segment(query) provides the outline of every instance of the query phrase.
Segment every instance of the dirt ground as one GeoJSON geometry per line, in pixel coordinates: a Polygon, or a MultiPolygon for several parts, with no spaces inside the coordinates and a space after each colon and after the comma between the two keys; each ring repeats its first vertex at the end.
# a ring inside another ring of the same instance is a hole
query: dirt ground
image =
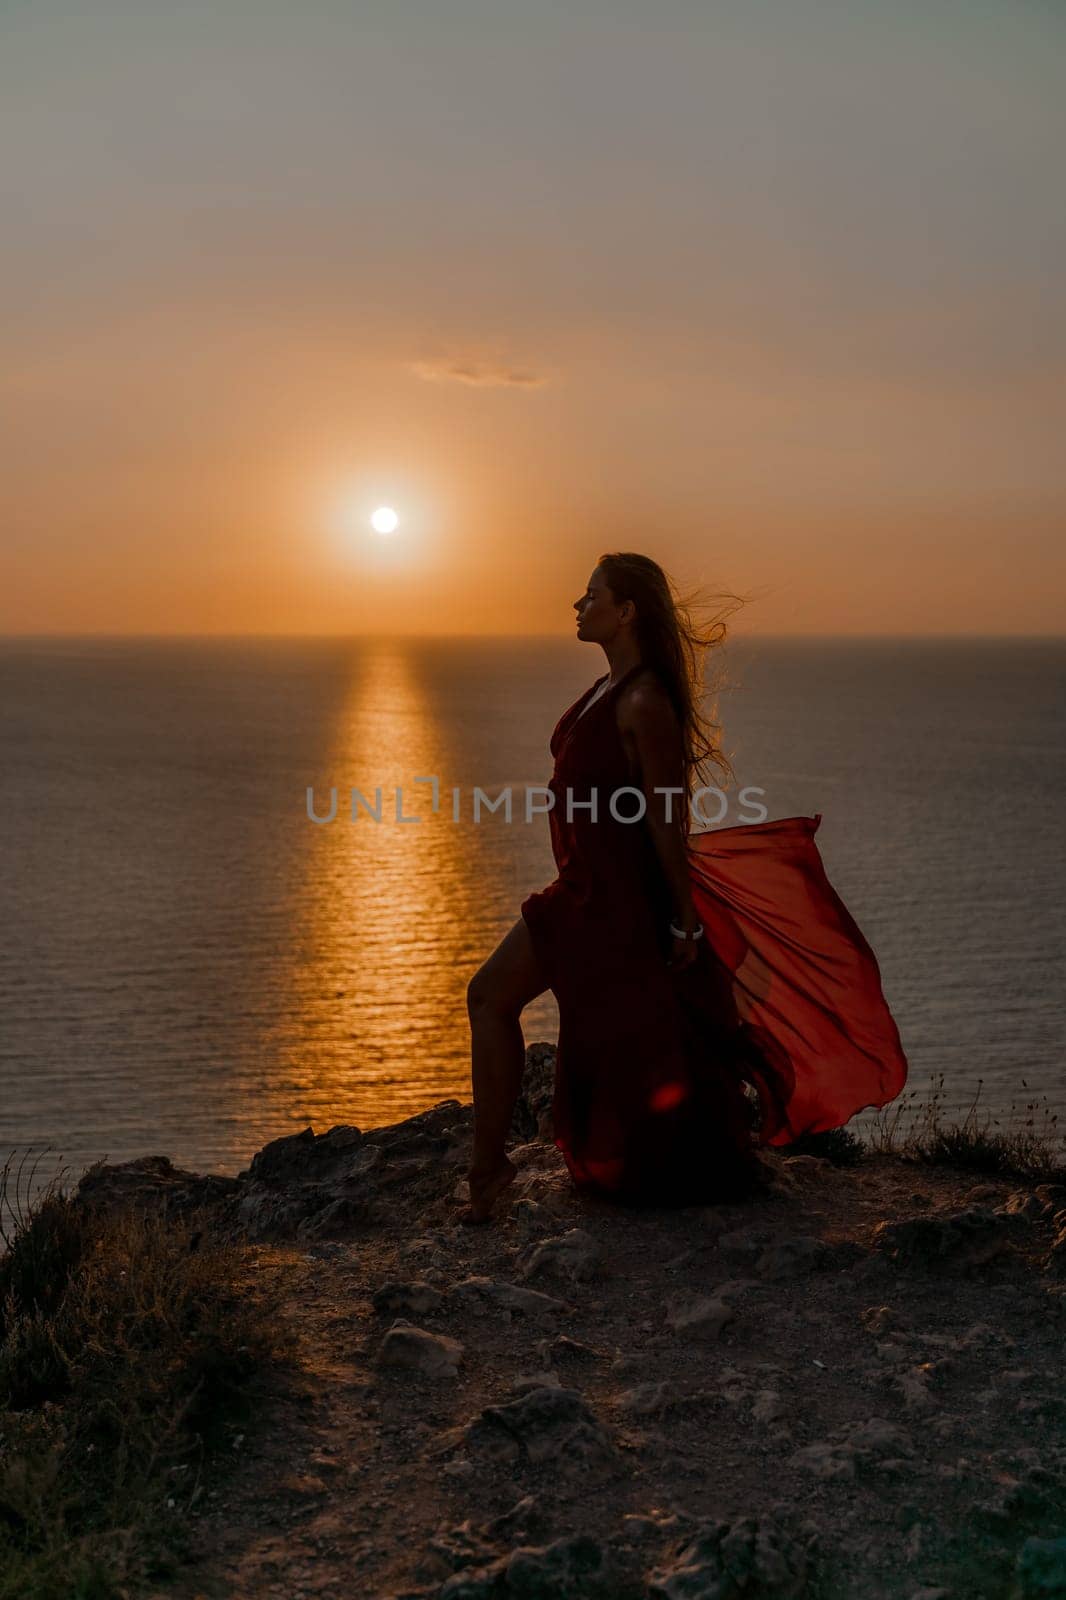
{"type": "Polygon", "coordinates": [[[578,1195],[554,1146],[537,1139],[511,1152],[520,1172],[490,1225],[464,1228],[453,1219],[464,1163],[458,1158],[434,1200],[392,1188],[388,1220],[351,1238],[247,1245],[249,1281],[281,1278],[300,1351],[297,1370],[269,1375],[223,1491],[204,1492],[189,1509],[195,1561],[159,1594],[180,1600],[273,1596],[322,1600],[566,1596],[621,1600],[808,1595],[826,1600],[970,1600],[1061,1591],[1028,1587],[1017,1566],[1025,1541],[1066,1535],[1066,1393],[1063,1386],[1063,1193],[875,1155],[853,1169],[778,1155],[773,1191],[746,1204],[648,1211],[578,1195]]]}

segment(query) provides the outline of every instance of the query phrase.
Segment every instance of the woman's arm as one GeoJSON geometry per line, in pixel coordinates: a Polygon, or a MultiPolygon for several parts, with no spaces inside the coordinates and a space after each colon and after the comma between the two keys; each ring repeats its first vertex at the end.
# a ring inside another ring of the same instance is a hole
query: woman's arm
{"type": "MultiPolygon", "coordinates": [[[[645,817],[660,861],[674,897],[676,926],[692,932],[699,924],[692,899],[690,871],[681,805],[685,784],[683,749],[680,727],[674,708],[664,689],[656,683],[640,683],[623,693],[618,704],[618,725],[627,746],[638,762],[640,785],[647,801],[645,817]],[[654,792],[668,787],[681,792],[670,795],[654,792]]],[[[675,939],[672,965],[683,966],[696,958],[695,941],[675,939]]]]}

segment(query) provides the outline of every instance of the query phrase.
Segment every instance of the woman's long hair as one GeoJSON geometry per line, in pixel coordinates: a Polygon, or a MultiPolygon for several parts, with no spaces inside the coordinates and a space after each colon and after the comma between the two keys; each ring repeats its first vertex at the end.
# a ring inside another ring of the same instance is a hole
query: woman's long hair
{"type": "Polygon", "coordinates": [[[722,729],[718,719],[718,697],[725,683],[719,666],[708,686],[706,675],[706,656],[726,643],[728,618],[747,600],[731,594],[715,596],[717,603],[700,626],[695,622],[692,609],[700,603],[700,590],[682,598],[661,566],[646,556],[628,552],[614,552],[600,555],[597,564],[617,604],[630,599],[636,607],[635,633],[643,662],[654,669],[669,694],[680,725],[683,746],[685,791],[681,804],[684,828],[689,831],[691,794],[707,782],[704,770],[710,764],[727,785],[735,781],[735,773],[720,744],[722,729]],[[700,708],[705,699],[708,703],[706,713],[700,708]]]}

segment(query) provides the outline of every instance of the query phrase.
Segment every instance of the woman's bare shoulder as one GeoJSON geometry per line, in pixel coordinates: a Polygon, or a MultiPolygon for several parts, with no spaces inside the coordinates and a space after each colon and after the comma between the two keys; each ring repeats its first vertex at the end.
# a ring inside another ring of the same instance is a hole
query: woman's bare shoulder
{"type": "Polygon", "coordinates": [[[676,720],[673,704],[670,696],[658,675],[652,668],[647,668],[634,675],[619,693],[617,705],[618,720],[621,726],[634,727],[658,724],[664,719],[668,721],[676,720]]]}

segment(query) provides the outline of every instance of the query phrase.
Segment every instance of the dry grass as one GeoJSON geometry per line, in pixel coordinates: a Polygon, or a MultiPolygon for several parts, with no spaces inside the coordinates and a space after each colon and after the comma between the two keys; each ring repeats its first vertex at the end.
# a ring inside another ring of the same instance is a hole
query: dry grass
{"type": "Polygon", "coordinates": [[[60,1191],[57,1177],[31,1206],[21,1195],[22,1166],[13,1177],[10,1162],[0,1170],[0,1233],[7,1251],[0,1259],[0,1600],[98,1600],[133,1593],[176,1569],[184,1546],[186,1514],[203,1493],[204,1473],[229,1445],[233,1428],[249,1426],[256,1375],[288,1353],[279,1341],[277,1309],[255,1282],[242,1251],[212,1238],[207,1217],[173,1220],[136,1211],[93,1216],[60,1191]]]}
{"type": "Polygon", "coordinates": [[[937,1163],[991,1176],[1010,1177],[1033,1183],[1066,1181],[1066,1152],[1056,1113],[1051,1112],[1046,1096],[1026,1102],[1020,1110],[1014,1101],[1002,1119],[979,1107],[983,1081],[979,1078],[976,1094],[961,1123],[944,1121],[944,1075],[931,1079],[924,1104],[917,1104],[918,1090],[905,1091],[892,1105],[876,1115],[874,1130],[863,1137],[869,1148],[877,1152],[894,1154],[917,1163],[937,1163]]]}
{"type": "Polygon", "coordinates": [[[786,1155],[811,1154],[843,1167],[859,1164],[869,1153],[888,1154],[919,1164],[936,1164],[993,1177],[1013,1178],[1026,1183],[1066,1183],[1066,1142],[1045,1095],[1020,1107],[1014,1101],[1001,1118],[980,1107],[983,1079],[979,1079],[976,1095],[961,1122],[947,1120],[944,1108],[944,1075],[931,1078],[929,1090],[909,1089],[855,1128],[843,1127],[806,1135],[779,1150],[786,1155]]]}

